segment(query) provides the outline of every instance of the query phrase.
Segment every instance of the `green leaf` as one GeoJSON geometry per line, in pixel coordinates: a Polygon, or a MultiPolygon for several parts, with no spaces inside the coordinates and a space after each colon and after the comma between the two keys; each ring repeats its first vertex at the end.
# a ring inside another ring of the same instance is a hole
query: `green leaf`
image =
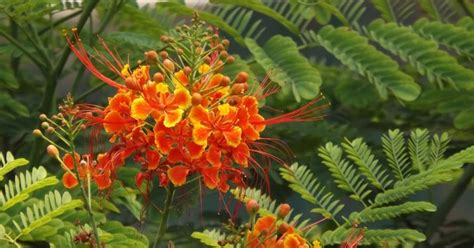
{"type": "Polygon", "coordinates": [[[292,91],[295,98],[298,102],[302,99],[314,99],[319,93],[319,88],[322,82],[318,71],[308,62],[306,58],[299,53],[296,44],[291,38],[277,35],[267,41],[265,45],[261,48],[253,39],[245,39],[245,42],[258,63],[268,72],[271,80],[279,84],[284,89],[282,90],[292,91]]]}
{"type": "Polygon", "coordinates": [[[457,115],[456,116],[454,120],[454,125],[456,128],[463,129],[470,129],[474,128],[474,109],[472,106],[471,108],[465,109],[462,111],[457,115]]]}
{"type": "Polygon", "coordinates": [[[18,81],[17,81],[15,76],[14,76],[13,72],[4,67],[5,68],[0,69],[0,89],[3,85],[4,88],[11,89],[18,89],[19,85],[18,81]]]}
{"type": "Polygon", "coordinates": [[[397,21],[395,16],[394,11],[391,5],[390,0],[371,0],[372,3],[376,9],[380,12],[383,19],[388,22],[395,22],[397,21]]]}
{"type": "Polygon", "coordinates": [[[179,15],[192,16],[196,12],[201,19],[213,25],[217,26],[225,32],[233,37],[236,42],[243,46],[245,46],[244,40],[241,36],[238,31],[228,24],[223,20],[217,16],[213,14],[195,9],[189,8],[183,5],[177,3],[167,2],[158,2],[157,5],[158,8],[162,7],[167,9],[170,11],[179,15]]]}
{"type": "Polygon", "coordinates": [[[12,119],[13,118],[17,117],[14,115],[17,115],[21,117],[28,117],[29,115],[29,111],[27,107],[17,100],[15,99],[6,92],[0,92],[0,112],[3,108],[3,110],[7,111],[8,114],[12,115],[12,119]]]}
{"type": "Polygon", "coordinates": [[[417,98],[421,91],[420,86],[409,76],[401,71],[397,63],[387,56],[379,51],[374,47],[368,44],[368,40],[357,33],[345,27],[335,28],[331,26],[326,26],[318,33],[317,37],[321,45],[352,70],[368,78],[376,87],[381,97],[385,99],[390,91],[398,98],[405,101],[411,101],[417,98]]]}
{"type": "MultiPolygon", "coordinates": [[[[0,181],[2,181],[3,180],[5,175],[16,168],[27,165],[29,162],[28,160],[21,158],[19,159],[18,159],[8,162],[0,168],[0,181]]],[[[2,157],[3,159],[3,154],[2,157]]]]}
{"type": "Polygon", "coordinates": [[[202,232],[193,232],[191,236],[192,237],[199,240],[202,243],[208,246],[213,247],[219,248],[221,247],[228,248],[235,247],[230,244],[227,244],[223,246],[218,245],[218,241],[223,240],[225,240],[225,235],[218,230],[213,229],[215,230],[205,230],[202,232]]]}
{"type": "Polygon", "coordinates": [[[441,87],[443,82],[447,82],[454,87],[459,87],[465,89],[474,89],[474,71],[463,67],[458,63],[456,59],[446,52],[438,48],[438,44],[431,40],[427,40],[421,37],[408,27],[403,27],[393,23],[385,23],[381,20],[376,20],[369,25],[368,30],[371,38],[379,43],[380,45],[394,54],[399,55],[401,59],[410,63],[422,75],[426,75],[430,82],[438,82],[441,87]]]}
{"type": "Polygon", "coordinates": [[[432,212],[436,211],[436,206],[428,202],[421,201],[419,202],[406,202],[402,204],[398,205],[390,206],[375,208],[369,208],[365,209],[359,213],[353,212],[350,217],[350,221],[357,223],[366,223],[384,220],[393,219],[402,215],[409,214],[417,212],[432,212]]]}
{"type": "Polygon", "coordinates": [[[277,21],[278,22],[290,31],[294,33],[294,34],[298,34],[299,32],[298,27],[296,26],[290,21],[279,13],[268,7],[258,1],[254,0],[241,0],[237,1],[229,0],[210,0],[211,3],[222,4],[228,4],[240,6],[248,8],[267,16],[277,21]]]}

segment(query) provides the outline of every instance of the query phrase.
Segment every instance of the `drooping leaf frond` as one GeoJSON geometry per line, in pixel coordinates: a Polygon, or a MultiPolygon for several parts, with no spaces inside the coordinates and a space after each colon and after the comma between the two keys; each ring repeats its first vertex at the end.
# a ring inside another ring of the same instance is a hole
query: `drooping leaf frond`
{"type": "Polygon", "coordinates": [[[389,91],[401,100],[410,101],[414,100],[421,92],[420,87],[410,76],[400,71],[397,63],[384,54],[379,51],[368,43],[367,39],[355,32],[343,27],[339,28],[335,28],[331,26],[325,26],[318,34],[318,40],[322,46],[336,57],[345,65],[351,69],[366,77],[374,84],[382,98],[387,98],[389,91]]]}
{"type": "Polygon", "coordinates": [[[21,158],[19,159],[15,159],[12,154],[9,152],[4,156],[3,153],[0,153],[0,181],[2,181],[3,180],[5,175],[9,173],[11,171],[19,167],[27,165],[29,162],[25,159],[21,158]]]}
{"type": "Polygon", "coordinates": [[[361,138],[357,138],[352,141],[345,139],[345,141],[342,145],[349,158],[358,166],[362,174],[377,188],[381,190],[385,190],[391,185],[392,181],[389,175],[372,153],[370,149],[365,142],[361,138]]]}
{"type": "Polygon", "coordinates": [[[474,31],[474,19],[470,17],[466,16],[462,18],[456,23],[456,26],[462,27],[469,31],[474,31]]]}
{"type": "Polygon", "coordinates": [[[346,241],[347,237],[352,235],[356,235],[357,231],[362,232],[363,238],[360,244],[379,244],[382,242],[396,241],[402,243],[402,244],[411,241],[421,242],[427,238],[422,233],[416,230],[410,229],[369,229],[360,231],[360,229],[358,230],[342,226],[332,231],[328,231],[324,232],[321,239],[323,244],[328,245],[340,244],[346,241]]]}
{"type": "Polygon", "coordinates": [[[366,207],[366,201],[363,200],[371,193],[371,191],[368,184],[348,161],[342,157],[342,149],[338,145],[334,145],[330,142],[324,146],[319,148],[319,156],[323,159],[322,163],[328,168],[334,178],[336,183],[338,187],[350,193],[352,198],[360,202],[366,207]]]}
{"type": "Polygon", "coordinates": [[[269,76],[271,80],[279,84],[282,88],[282,92],[292,92],[296,100],[299,101],[302,99],[314,99],[319,93],[319,87],[322,82],[318,70],[312,66],[307,59],[300,54],[295,43],[291,38],[278,35],[276,35],[266,42],[264,46],[260,47],[253,39],[245,39],[245,42],[250,51],[254,56],[256,60],[265,70],[269,72],[269,76]],[[306,73],[299,73],[302,71],[306,73]]]}
{"type": "Polygon", "coordinates": [[[440,43],[454,49],[459,53],[470,57],[474,57],[474,32],[469,31],[464,28],[456,26],[452,24],[444,23],[437,21],[429,21],[426,19],[420,19],[415,23],[413,27],[416,32],[422,36],[431,39],[435,40],[440,43]]]}
{"type": "Polygon", "coordinates": [[[442,86],[443,81],[447,82],[455,87],[469,89],[474,87],[474,71],[465,68],[458,63],[457,60],[446,52],[439,49],[436,42],[424,39],[407,27],[399,26],[394,23],[384,23],[380,20],[376,20],[368,26],[368,31],[371,38],[379,43],[381,46],[395,54],[412,65],[422,75],[426,75],[431,82],[436,82],[442,86]]]}
{"type": "Polygon", "coordinates": [[[355,212],[351,214],[349,219],[355,223],[366,223],[379,221],[384,220],[392,219],[398,217],[402,215],[409,214],[417,212],[433,212],[436,210],[436,206],[428,202],[421,201],[419,202],[407,202],[397,205],[383,207],[373,208],[367,208],[360,212],[355,212]]]}
{"type": "Polygon", "coordinates": [[[335,217],[343,209],[344,205],[330,192],[325,189],[307,166],[299,165],[296,163],[288,167],[286,166],[280,168],[280,175],[289,183],[289,187],[294,191],[300,194],[302,198],[317,206],[317,207],[310,211],[319,213],[325,217],[332,220],[337,224],[339,224],[335,217]]]}
{"type": "Polygon", "coordinates": [[[28,199],[31,193],[41,188],[56,184],[60,181],[54,176],[47,177],[47,173],[45,168],[40,166],[34,168],[30,171],[22,172],[18,173],[13,180],[8,181],[4,186],[4,190],[0,192],[0,210],[4,211],[8,209],[16,204],[28,199]]]}
{"type": "Polygon", "coordinates": [[[443,155],[446,151],[448,147],[448,145],[450,141],[449,135],[445,132],[440,135],[437,134],[433,135],[433,137],[430,143],[430,150],[431,152],[429,162],[428,164],[432,167],[436,166],[438,162],[444,158],[443,155]]]}

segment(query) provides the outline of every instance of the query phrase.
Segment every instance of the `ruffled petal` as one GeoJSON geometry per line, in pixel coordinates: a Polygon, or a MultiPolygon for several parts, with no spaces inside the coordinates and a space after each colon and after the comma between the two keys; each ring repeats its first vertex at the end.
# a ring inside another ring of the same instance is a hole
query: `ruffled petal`
{"type": "Polygon", "coordinates": [[[200,124],[198,124],[194,126],[192,134],[193,136],[193,140],[197,145],[206,146],[207,144],[207,140],[212,130],[209,128],[200,124]]]}
{"type": "MultiPolygon", "coordinates": [[[[69,170],[75,169],[74,166],[74,161],[71,154],[70,153],[66,153],[63,157],[63,162],[69,170]]],[[[77,153],[75,153],[75,156],[76,164],[79,168],[80,159],[80,155],[77,153]]]]}
{"type": "Polygon", "coordinates": [[[241,136],[242,132],[241,128],[235,126],[229,131],[223,131],[223,134],[227,144],[228,145],[232,147],[236,147],[240,144],[241,140],[241,136]]]}
{"type": "Polygon", "coordinates": [[[163,124],[164,124],[164,126],[169,128],[173,127],[178,123],[181,121],[183,112],[185,112],[181,109],[177,109],[173,110],[168,110],[165,112],[165,116],[163,124]]]}
{"type": "Polygon", "coordinates": [[[171,148],[173,141],[169,138],[165,132],[159,131],[161,132],[155,132],[155,144],[160,151],[161,152],[164,154],[168,154],[171,148]]]}
{"type": "Polygon", "coordinates": [[[189,172],[189,170],[187,167],[183,166],[176,166],[169,169],[168,169],[167,173],[170,180],[175,186],[179,186],[183,185],[186,181],[187,176],[189,172]]]}
{"type": "Polygon", "coordinates": [[[250,156],[250,152],[249,148],[246,143],[242,143],[234,149],[232,153],[232,157],[235,162],[240,165],[244,167],[247,167],[248,165],[248,159],[250,156]]]}
{"type": "Polygon", "coordinates": [[[205,148],[204,146],[198,145],[193,142],[187,142],[186,145],[187,149],[189,153],[190,158],[192,159],[196,159],[202,156],[203,152],[204,152],[205,148]]]}
{"type": "Polygon", "coordinates": [[[107,113],[103,121],[103,125],[106,132],[109,133],[120,133],[126,131],[130,128],[130,124],[132,124],[132,122],[136,122],[132,119],[127,119],[121,115],[122,114],[116,111],[112,111],[108,113],[107,113]]]}
{"type": "Polygon", "coordinates": [[[169,163],[174,164],[178,162],[182,162],[184,159],[183,160],[183,155],[180,150],[181,149],[175,148],[173,148],[169,153],[167,159],[169,163]]]}
{"type": "Polygon", "coordinates": [[[197,105],[192,108],[189,114],[189,118],[193,124],[195,123],[208,122],[210,121],[209,114],[208,110],[206,109],[201,105],[197,105]]]}
{"type": "Polygon", "coordinates": [[[178,87],[183,86],[187,86],[189,82],[188,77],[184,72],[185,71],[181,70],[177,72],[174,75],[173,79],[173,83],[178,87]]]}
{"type": "Polygon", "coordinates": [[[214,145],[210,145],[208,150],[206,154],[206,158],[209,163],[214,167],[218,168],[221,167],[222,163],[221,162],[221,151],[218,146],[214,145]]]}
{"type": "Polygon", "coordinates": [[[173,104],[176,104],[181,108],[185,109],[191,105],[191,96],[189,92],[186,88],[178,88],[174,91],[174,95],[173,104]]]}
{"type": "Polygon", "coordinates": [[[202,169],[203,181],[206,186],[211,189],[212,189],[216,188],[219,183],[219,179],[218,175],[219,169],[215,167],[208,167],[202,169]]]}
{"type": "Polygon", "coordinates": [[[97,185],[99,190],[102,190],[108,188],[112,183],[110,176],[110,172],[109,170],[105,170],[105,171],[99,174],[94,175],[94,179],[97,185]]]}
{"type": "Polygon", "coordinates": [[[131,111],[131,117],[137,120],[144,120],[149,116],[153,109],[151,107],[143,98],[137,98],[132,102],[131,111]]]}

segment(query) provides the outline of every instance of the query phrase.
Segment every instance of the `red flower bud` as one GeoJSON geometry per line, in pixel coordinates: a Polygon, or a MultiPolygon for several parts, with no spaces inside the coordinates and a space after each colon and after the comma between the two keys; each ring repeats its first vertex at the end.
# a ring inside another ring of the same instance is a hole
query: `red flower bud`
{"type": "Polygon", "coordinates": [[[55,158],[59,156],[59,151],[56,146],[52,145],[48,145],[46,151],[47,149],[47,154],[51,157],[55,158]]]}
{"type": "Polygon", "coordinates": [[[247,212],[251,214],[256,213],[259,209],[259,205],[257,201],[253,199],[249,200],[246,204],[246,208],[247,212]]]}
{"type": "Polygon", "coordinates": [[[285,203],[279,206],[278,213],[278,217],[282,218],[286,217],[289,213],[291,209],[290,205],[285,203]]]}
{"type": "Polygon", "coordinates": [[[174,63],[170,60],[169,59],[165,59],[164,61],[163,59],[163,66],[170,71],[173,72],[175,71],[175,67],[174,63]]]}
{"type": "Polygon", "coordinates": [[[202,100],[202,95],[199,93],[193,93],[192,96],[192,104],[193,106],[197,106],[197,105],[201,104],[202,100]]]}
{"type": "Polygon", "coordinates": [[[159,82],[163,82],[164,81],[164,77],[162,73],[157,72],[157,74],[156,72],[153,76],[153,81],[157,83],[159,82]]]}

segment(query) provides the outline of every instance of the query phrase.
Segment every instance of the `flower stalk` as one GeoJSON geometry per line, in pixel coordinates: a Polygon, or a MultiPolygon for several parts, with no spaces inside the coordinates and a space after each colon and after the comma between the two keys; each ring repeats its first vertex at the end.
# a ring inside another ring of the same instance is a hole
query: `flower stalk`
{"type": "Polygon", "coordinates": [[[167,228],[167,224],[174,196],[175,188],[172,184],[170,184],[167,190],[167,195],[164,208],[162,212],[161,220],[159,228],[157,234],[155,238],[154,246],[152,247],[156,248],[159,247],[164,235],[165,235],[167,228]]]}

